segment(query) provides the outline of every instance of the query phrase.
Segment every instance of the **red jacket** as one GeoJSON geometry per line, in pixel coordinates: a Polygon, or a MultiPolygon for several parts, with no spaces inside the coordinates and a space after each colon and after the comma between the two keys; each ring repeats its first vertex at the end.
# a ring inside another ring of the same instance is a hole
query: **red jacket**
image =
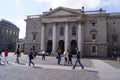
{"type": "Polygon", "coordinates": [[[7,49],[4,53],[5,57],[9,56],[8,55],[8,53],[7,49]]]}

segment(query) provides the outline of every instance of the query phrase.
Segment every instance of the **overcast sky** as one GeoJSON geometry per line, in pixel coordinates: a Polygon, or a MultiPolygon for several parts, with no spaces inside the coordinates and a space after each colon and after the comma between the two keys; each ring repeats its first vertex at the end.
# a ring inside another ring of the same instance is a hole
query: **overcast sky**
{"type": "Polygon", "coordinates": [[[25,23],[24,19],[26,19],[26,16],[29,15],[34,15],[43,14],[41,13],[49,10],[49,8],[53,8],[53,9],[60,6],[71,8],[77,9],[81,9],[82,6],[86,7],[85,8],[85,10],[97,10],[101,8],[102,8],[108,12],[108,13],[113,12],[120,12],[120,0],[0,0],[0,19],[5,19],[13,23],[19,27],[20,31],[19,38],[24,38],[25,36],[26,27],[26,23],[25,23]]]}

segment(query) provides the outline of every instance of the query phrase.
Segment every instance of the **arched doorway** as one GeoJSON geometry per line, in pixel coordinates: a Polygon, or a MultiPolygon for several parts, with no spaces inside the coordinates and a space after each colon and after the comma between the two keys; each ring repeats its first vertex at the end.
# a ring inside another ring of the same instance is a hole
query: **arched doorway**
{"type": "Polygon", "coordinates": [[[52,51],[52,40],[48,40],[47,45],[47,52],[50,54],[52,51]]]}
{"type": "Polygon", "coordinates": [[[64,41],[62,40],[60,40],[58,46],[59,50],[60,48],[63,54],[64,51],[64,41]]]}
{"type": "Polygon", "coordinates": [[[76,54],[76,50],[75,49],[77,46],[77,41],[76,40],[72,40],[71,42],[70,49],[72,54],[76,54]]]}

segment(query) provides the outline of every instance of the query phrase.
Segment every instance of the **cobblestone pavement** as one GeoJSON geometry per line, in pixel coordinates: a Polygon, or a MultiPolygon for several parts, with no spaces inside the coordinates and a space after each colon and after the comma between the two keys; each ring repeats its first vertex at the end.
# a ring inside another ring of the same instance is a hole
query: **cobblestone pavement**
{"type": "Polygon", "coordinates": [[[110,65],[115,68],[120,69],[120,62],[116,60],[103,60],[104,62],[110,65]]]}
{"type": "MultiPolygon", "coordinates": [[[[84,64],[85,68],[84,70],[80,69],[82,68],[77,66],[75,70],[72,70],[72,66],[64,66],[63,63],[64,59],[62,57],[62,61],[61,64],[63,65],[57,65],[57,61],[56,61],[55,57],[51,57],[47,56],[45,61],[43,61],[41,60],[41,56],[37,56],[36,59],[32,60],[34,61],[36,65],[34,67],[32,66],[29,67],[28,64],[28,59],[27,55],[23,55],[20,59],[21,64],[16,64],[15,62],[15,58],[16,56],[11,53],[10,53],[8,58],[9,62],[10,63],[6,64],[2,63],[2,65],[0,65],[0,80],[119,80],[120,77],[118,75],[120,74],[120,70],[109,65],[100,60],[92,59],[83,59],[80,61],[84,64]],[[109,74],[112,75],[114,75],[109,78],[109,74]],[[111,71],[109,70],[110,68],[111,70],[111,71]],[[111,73],[112,72],[114,73],[111,73]]],[[[73,59],[73,64],[75,60],[76,59],[73,59]]],[[[4,59],[5,58],[2,58],[2,62],[4,59]]]]}

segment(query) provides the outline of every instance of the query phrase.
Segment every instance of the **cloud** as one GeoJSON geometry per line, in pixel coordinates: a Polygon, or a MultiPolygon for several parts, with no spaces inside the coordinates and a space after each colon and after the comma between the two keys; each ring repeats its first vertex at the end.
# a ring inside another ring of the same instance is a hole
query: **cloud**
{"type": "Polygon", "coordinates": [[[23,1],[21,0],[15,0],[16,5],[17,4],[19,4],[23,1]]]}
{"type": "Polygon", "coordinates": [[[43,3],[41,2],[49,3],[49,6],[53,8],[55,8],[59,6],[62,6],[72,8],[81,8],[83,6],[87,9],[95,9],[99,7],[107,6],[111,6],[111,5],[115,6],[119,6],[120,0],[113,0],[115,1],[111,0],[33,0],[36,1],[40,2],[43,3]]]}

